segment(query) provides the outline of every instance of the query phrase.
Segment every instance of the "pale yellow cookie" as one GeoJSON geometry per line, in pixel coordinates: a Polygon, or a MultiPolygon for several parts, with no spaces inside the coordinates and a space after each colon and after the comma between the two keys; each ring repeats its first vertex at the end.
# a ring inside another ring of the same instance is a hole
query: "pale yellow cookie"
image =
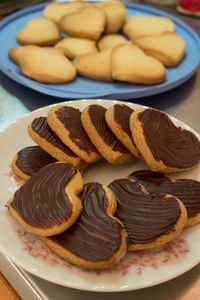
{"type": "Polygon", "coordinates": [[[85,54],[98,52],[95,41],[94,41],[87,39],[71,37],[68,37],[58,42],[55,46],[55,48],[60,49],[68,58],[73,59],[78,56],[85,54]]]}
{"type": "Polygon", "coordinates": [[[112,81],[112,77],[111,72],[112,72],[111,67],[110,56],[111,58],[111,50],[107,50],[97,53],[87,54],[77,57],[73,62],[79,74],[88,78],[96,80],[104,81],[108,81],[108,82],[112,81]]]}
{"type": "Polygon", "coordinates": [[[92,183],[85,184],[82,192],[79,196],[81,199],[83,207],[83,212],[78,220],[70,229],[59,235],[46,238],[43,239],[48,246],[60,256],[75,265],[88,269],[106,269],[112,267],[122,259],[126,253],[127,249],[127,235],[123,225],[114,215],[116,208],[116,201],[110,189],[95,182],[90,182],[92,183]]]}
{"type": "Polygon", "coordinates": [[[185,54],[185,42],[181,36],[175,33],[165,33],[160,35],[154,36],[149,36],[139,37],[139,38],[135,40],[135,44],[141,48],[146,54],[151,56],[161,61],[165,66],[169,67],[173,67],[177,65],[183,58],[185,54]]]}
{"type": "Polygon", "coordinates": [[[130,161],[134,158],[129,151],[124,146],[116,137],[110,129],[107,124],[105,118],[106,109],[100,105],[90,105],[84,109],[81,115],[82,124],[90,139],[94,145],[105,159],[109,162],[113,164],[120,164],[125,163],[130,161]]]}
{"type": "Polygon", "coordinates": [[[59,20],[59,25],[62,31],[71,36],[90,39],[94,40],[98,40],[104,30],[106,21],[106,17],[104,11],[101,9],[97,7],[93,6],[89,6],[85,8],[84,8],[77,12],[69,14],[69,15],[62,17],[60,21],[59,20]]]}
{"type": "Polygon", "coordinates": [[[130,118],[130,127],[134,141],[143,158],[151,170],[164,173],[175,172],[187,170],[197,165],[200,160],[200,142],[193,133],[180,127],[176,127],[170,118],[164,113],[154,109],[144,109],[140,110],[137,110],[133,112],[130,118]]]}
{"type": "Polygon", "coordinates": [[[166,78],[166,71],[164,66],[161,62],[154,58],[145,54],[141,49],[134,45],[130,44],[120,45],[116,47],[112,50],[111,56],[112,78],[117,80],[134,83],[147,84],[157,84],[163,82],[166,78]]]}
{"type": "Polygon", "coordinates": [[[114,48],[115,47],[122,44],[129,43],[130,43],[124,36],[117,34],[107,34],[109,35],[105,35],[100,39],[98,43],[98,47],[100,50],[101,51],[114,48]]]}
{"type": "Polygon", "coordinates": [[[101,157],[99,153],[90,140],[83,127],[81,123],[81,114],[80,110],[70,106],[64,105],[57,105],[49,110],[48,115],[48,123],[51,128],[65,145],[66,145],[77,155],[81,158],[88,163],[92,163],[100,159],[101,157]]]}
{"type": "Polygon", "coordinates": [[[11,200],[7,202],[6,206],[9,212],[19,223],[26,231],[42,236],[49,236],[61,233],[73,225],[81,213],[82,206],[80,198],[77,196],[81,191],[83,187],[83,180],[78,170],[71,165],[64,163],[54,163],[46,166],[41,169],[21,186],[15,193],[11,200]]]}
{"type": "Polygon", "coordinates": [[[99,7],[103,9],[106,15],[106,24],[105,33],[115,33],[119,31],[121,29],[125,22],[126,12],[126,8],[122,2],[118,1],[106,1],[96,4],[99,7]]]}
{"type": "Polygon", "coordinates": [[[175,25],[173,21],[167,18],[163,17],[144,15],[138,15],[136,16],[129,16],[123,28],[123,31],[127,37],[133,41],[139,37],[141,36],[158,35],[167,32],[174,32],[175,30],[175,25]]]}
{"type": "Polygon", "coordinates": [[[63,16],[76,12],[82,8],[87,6],[89,4],[82,2],[84,1],[73,1],[75,2],[65,3],[54,3],[47,5],[45,9],[44,10],[44,16],[47,18],[51,19],[57,23],[58,23],[63,16]]]}
{"type": "Polygon", "coordinates": [[[52,20],[44,18],[34,18],[30,20],[29,20],[25,27],[20,30],[17,35],[17,40],[20,44],[25,45],[49,46],[53,45],[59,41],[60,39],[60,34],[59,30],[57,26],[52,20]]]}
{"type": "Polygon", "coordinates": [[[43,48],[36,46],[24,46],[19,48],[10,48],[9,53],[10,57],[19,65],[23,74],[30,78],[39,82],[46,83],[56,83],[54,84],[62,83],[66,83],[71,81],[75,79],[76,75],[76,69],[73,65],[65,56],[59,49],[51,48],[43,48]]]}
{"type": "Polygon", "coordinates": [[[133,110],[128,106],[124,104],[115,104],[107,109],[105,116],[106,121],[109,127],[122,144],[136,157],[140,157],[139,151],[138,150],[135,144],[130,130],[129,123],[130,115],[132,114],[133,110]]]}

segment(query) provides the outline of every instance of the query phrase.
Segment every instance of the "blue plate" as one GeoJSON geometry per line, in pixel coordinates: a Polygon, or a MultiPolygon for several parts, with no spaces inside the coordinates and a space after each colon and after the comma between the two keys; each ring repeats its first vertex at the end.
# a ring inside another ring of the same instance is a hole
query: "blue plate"
{"type": "Polygon", "coordinates": [[[78,76],[76,80],[67,84],[42,84],[29,79],[22,75],[18,66],[11,61],[8,56],[8,50],[12,47],[20,46],[16,41],[16,35],[19,30],[24,27],[28,20],[33,18],[42,16],[43,10],[47,4],[42,4],[29,8],[17,12],[7,18],[0,23],[0,70],[18,83],[45,94],[58,97],[75,99],[76,98],[94,98],[101,97],[113,99],[132,99],[157,94],[171,89],[181,84],[193,75],[199,64],[200,60],[200,41],[198,35],[187,25],[176,17],[162,11],[144,5],[129,3],[126,4],[128,15],[137,15],[142,14],[168,17],[176,23],[176,32],[182,36],[186,42],[186,55],[182,62],[177,67],[167,70],[167,80],[162,84],[150,86],[131,84],[119,82],[108,83],[91,80],[78,76]]]}

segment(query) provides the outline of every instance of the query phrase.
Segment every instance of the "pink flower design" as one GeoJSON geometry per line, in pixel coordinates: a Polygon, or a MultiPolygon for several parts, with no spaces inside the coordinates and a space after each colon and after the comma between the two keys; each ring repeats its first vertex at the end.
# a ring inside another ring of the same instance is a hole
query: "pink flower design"
{"type": "Polygon", "coordinates": [[[181,237],[161,247],[153,249],[131,252],[127,253],[127,254],[121,262],[112,268],[107,270],[97,271],[90,271],[81,269],[69,263],[54,253],[54,252],[41,242],[21,228],[18,228],[16,233],[22,243],[23,247],[22,250],[27,252],[33,257],[41,260],[46,262],[52,266],[59,266],[69,269],[67,270],[75,269],[81,272],[90,272],[94,273],[98,276],[107,273],[113,273],[125,276],[134,268],[136,276],[141,276],[145,270],[145,269],[150,268],[157,269],[161,266],[165,264],[172,263],[178,260],[183,258],[189,251],[187,243],[185,239],[181,237]]]}

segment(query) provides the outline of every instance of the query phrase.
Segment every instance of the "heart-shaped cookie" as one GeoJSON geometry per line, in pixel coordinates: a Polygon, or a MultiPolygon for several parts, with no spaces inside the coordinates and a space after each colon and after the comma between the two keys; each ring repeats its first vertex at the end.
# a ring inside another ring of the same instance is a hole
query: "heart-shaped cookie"
{"type": "Polygon", "coordinates": [[[56,44],[55,48],[60,49],[69,59],[73,59],[78,56],[85,54],[94,53],[98,52],[95,41],[90,40],[81,38],[80,38],[69,37],[62,40],[56,44]]]}
{"type": "Polygon", "coordinates": [[[195,180],[189,179],[178,179],[172,182],[168,177],[163,174],[155,172],[148,170],[143,170],[141,171],[136,171],[129,175],[129,178],[137,181],[145,187],[148,192],[153,193],[164,193],[172,195],[176,197],[182,201],[187,211],[187,221],[185,226],[188,227],[192,226],[200,222],[200,182],[195,180]]]}
{"type": "Polygon", "coordinates": [[[25,45],[49,46],[53,45],[59,41],[60,39],[60,34],[59,30],[57,26],[52,20],[44,18],[35,18],[28,21],[28,23],[20,31],[17,35],[17,40],[20,44],[25,45]]]}
{"type": "Polygon", "coordinates": [[[142,15],[138,15],[136,16],[129,16],[126,23],[123,28],[123,31],[127,37],[133,41],[135,41],[138,37],[143,36],[147,36],[158,35],[167,32],[174,32],[175,30],[175,25],[173,21],[167,18],[163,17],[154,16],[142,15]]]}
{"type": "Polygon", "coordinates": [[[43,168],[34,175],[21,186],[18,191],[16,191],[12,199],[6,205],[10,213],[20,224],[26,231],[43,236],[49,236],[61,233],[72,225],[78,218],[82,208],[81,201],[77,196],[81,191],[83,187],[83,182],[82,177],[76,168],[71,165],[64,163],[53,163],[43,168]]]}
{"type": "Polygon", "coordinates": [[[101,51],[114,48],[115,47],[122,44],[129,43],[130,43],[124,36],[117,34],[107,34],[109,35],[105,35],[99,40],[98,45],[98,46],[100,50],[101,51]]]}
{"type": "Polygon", "coordinates": [[[120,45],[116,47],[112,50],[111,57],[112,78],[117,80],[134,83],[147,84],[155,84],[160,83],[164,81],[166,77],[166,71],[162,63],[156,59],[145,54],[141,49],[134,45],[130,44],[126,44],[124,45],[120,45]]]}
{"type": "Polygon", "coordinates": [[[106,121],[109,127],[122,144],[136,157],[140,157],[140,155],[138,149],[137,149],[133,139],[132,136],[129,125],[130,114],[131,115],[133,111],[133,109],[128,106],[124,104],[115,104],[107,109],[105,116],[106,121]]]}
{"type": "Polygon", "coordinates": [[[94,40],[98,40],[104,30],[106,21],[106,17],[104,11],[101,9],[97,7],[91,6],[84,8],[77,12],[69,14],[69,15],[62,17],[60,21],[59,20],[59,25],[62,31],[71,36],[91,39],[94,40]]]}
{"type": "Polygon", "coordinates": [[[157,171],[165,173],[181,171],[189,169],[197,165],[200,160],[200,143],[196,136],[191,132],[180,127],[176,127],[169,117],[162,112],[152,109],[141,109],[133,112],[130,118],[130,127],[132,135],[137,147],[141,153],[143,158],[152,171],[157,171]]]}
{"type": "Polygon", "coordinates": [[[45,117],[38,117],[40,118],[35,118],[28,127],[28,131],[29,135],[35,143],[36,143],[53,157],[57,159],[58,161],[62,161],[70,164],[80,169],[85,167],[86,164],[66,145],[64,144],[50,127],[47,122],[47,118],[45,117]]]}
{"type": "Polygon", "coordinates": [[[78,11],[82,8],[88,6],[88,4],[84,2],[78,1],[74,2],[62,3],[53,3],[49,5],[48,4],[44,10],[44,16],[49,19],[51,19],[57,23],[59,22],[62,17],[71,13],[77,12],[78,11]]]}
{"type": "Polygon", "coordinates": [[[127,244],[126,238],[127,238],[126,232],[123,226],[119,220],[113,216],[116,209],[116,202],[110,189],[98,183],[93,182],[85,185],[81,194],[80,197],[82,201],[83,209],[81,214],[77,222],[72,227],[61,234],[44,239],[47,245],[58,254],[70,262],[76,265],[89,269],[103,269],[111,267],[122,259],[122,257],[126,254],[127,244]]]}
{"type": "Polygon", "coordinates": [[[78,156],[88,163],[92,163],[102,158],[101,156],[89,138],[81,123],[81,114],[80,110],[70,106],[64,105],[57,105],[49,110],[48,115],[48,123],[51,128],[65,145],[66,145],[78,156]]]}
{"type": "Polygon", "coordinates": [[[115,164],[119,164],[126,163],[132,160],[133,157],[126,147],[120,142],[107,125],[105,117],[106,112],[106,108],[100,105],[94,105],[90,105],[83,110],[81,116],[81,121],[84,128],[92,142],[104,158],[110,163],[115,164]]]}
{"type": "Polygon", "coordinates": [[[98,53],[86,54],[78,57],[74,60],[74,64],[79,74],[88,78],[103,81],[108,81],[108,82],[112,81],[111,68],[111,64],[110,60],[111,56],[111,50],[109,49],[110,50],[105,50],[98,53]]]}
{"type": "Polygon", "coordinates": [[[96,4],[95,5],[103,9],[106,15],[106,22],[105,33],[115,33],[119,31],[121,29],[125,22],[126,12],[126,8],[122,2],[118,1],[107,1],[96,4]]]}
{"type": "Polygon", "coordinates": [[[36,46],[25,46],[17,48],[10,48],[9,53],[10,57],[19,65],[23,74],[30,78],[43,83],[62,83],[69,82],[75,79],[76,75],[76,68],[72,64],[59,49],[51,48],[44,48],[36,46]]]}
{"type": "Polygon", "coordinates": [[[122,223],[123,223],[128,234],[128,251],[147,249],[159,246],[168,242],[176,238],[180,234],[186,223],[187,217],[187,212],[182,202],[177,198],[173,196],[165,194],[150,194],[145,190],[143,186],[130,179],[119,179],[112,182],[109,187],[113,192],[117,202],[117,208],[115,216],[120,219],[122,223]]]}
{"type": "Polygon", "coordinates": [[[166,33],[161,35],[155,36],[147,36],[141,37],[135,40],[135,44],[139,46],[146,54],[151,56],[161,61],[165,66],[169,67],[173,67],[179,63],[182,59],[184,57],[185,51],[185,42],[181,36],[175,33],[166,33]]]}
{"type": "Polygon", "coordinates": [[[32,176],[36,173],[43,167],[51,163],[57,162],[55,158],[54,158],[41,148],[42,147],[36,146],[30,146],[22,149],[15,155],[12,161],[11,166],[13,173],[25,180],[29,179],[32,176]]]}

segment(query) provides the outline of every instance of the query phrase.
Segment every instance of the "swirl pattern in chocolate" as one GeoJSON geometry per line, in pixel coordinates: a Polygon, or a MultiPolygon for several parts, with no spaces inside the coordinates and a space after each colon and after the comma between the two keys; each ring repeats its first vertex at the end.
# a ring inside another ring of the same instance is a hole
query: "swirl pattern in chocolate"
{"type": "Polygon", "coordinates": [[[38,146],[31,146],[21,149],[17,154],[17,158],[15,162],[16,166],[24,173],[30,176],[32,176],[37,172],[43,167],[51,163],[57,162],[56,161],[56,159],[52,157],[45,151],[40,147],[38,146]]]}
{"type": "Polygon", "coordinates": [[[89,154],[92,150],[92,152],[96,152],[95,148],[91,142],[83,127],[81,121],[81,114],[80,110],[69,106],[63,106],[63,107],[59,109],[55,112],[57,117],[64,126],[69,132],[69,136],[72,141],[81,149],[87,152],[89,154]]]}
{"type": "Polygon", "coordinates": [[[167,115],[159,111],[152,109],[146,109],[138,114],[138,120],[142,123],[145,139],[156,161],[162,160],[166,166],[183,169],[190,168],[194,166],[199,162],[200,158],[200,143],[196,136],[191,132],[187,130],[175,126],[167,115]]]}
{"type": "Polygon", "coordinates": [[[66,195],[65,188],[72,179],[77,172],[76,168],[68,164],[64,163],[54,163],[44,167],[28,180],[25,184],[21,186],[19,190],[15,192],[11,205],[17,212],[24,221],[28,224],[37,228],[50,228],[56,225],[59,225],[69,219],[72,213],[72,205],[67,194],[66,195]]]}
{"type": "Polygon", "coordinates": [[[46,140],[55,147],[59,149],[63,152],[69,156],[74,157],[76,157],[76,155],[64,144],[52,130],[48,124],[47,122],[47,118],[45,117],[40,117],[34,119],[31,125],[33,131],[39,135],[40,137],[45,139],[46,140]]]}
{"type": "Polygon", "coordinates": [[[78,196],[82,199],[83,210],[77,222],[66,231],[58,235],[49,237],[50,240],[66,249],[75,255],[85,260],[95,262],[105,260],[109,260],[119,248],[121,243],[121,235],[122,225],[114,219],[107,215],[107,210],[109,203],[105,191],[100,184],[94,182],[92,183],[85,184],[82,193],[78,196]]]}
{"type": "Polygon", "coordinates": [[[163,193],[172,195],[178,198],[182,201],[186,208],[189,219],[200,213],[200,182],[195,180],[189,179],[179,179],[175,181],[171,181],[168,177],[163,174],[158,173],[147,170],[142,171],[138,171],[131,174],[129,178],[137,181],[143,185],[147,190],[148,192],[153,193],[163,193]]]}
{"type": "Polygon", "coordinates": [[[99,105],[90,105],[88,109],[88,113],[91,121],[93,125],[97,131],[99,135],[105,143],[106,144],[113,150],[111,151],[118,151],[122,153],[128,153],[128,151],[123,145],[115,136],[110,129],[107,124],[105,118],[106,109],[103,107],[99,105]]]}
{"type": "Polygon", "coordinates": [[[143,192],[137,182],[127,179],[120,179],[112,182],[109,186],[113,192],[115,196],[117,203],[117,210],[115,216],[122,221],[125,227],[128,234],[128,244],[133,244],[140,243],[142,244],[154,241],[155,239],[164,234],[166,234],[174,230],[175,223],[176,223],[180,216],[181,211],[178,204],[177,200],[172,197],[171,196],[170,201],[165,199],[165,194],[147,194],[143,192]]]}

